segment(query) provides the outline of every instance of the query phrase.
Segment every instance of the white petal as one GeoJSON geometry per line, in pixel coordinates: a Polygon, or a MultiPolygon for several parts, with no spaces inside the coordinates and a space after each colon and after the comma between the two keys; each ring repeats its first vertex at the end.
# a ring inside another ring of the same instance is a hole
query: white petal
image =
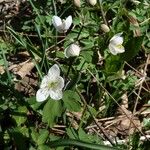
{"type": "Polygon", "coordinates": [[[72,16],[68,16],[65,21],[65,23],[64,30],[68,30],[70,27],[72,23],[72,16]]]}
{"type": "Polygon", "coordinates": [[[114,55],[117,55],[117,52],[115,48],[112,44],[109,44],[109,48],[110,52],[114,55]]]}
{"type": "Polygon", "coordinates": [[[47,75],[45,76],[44,76],[41,83],[40,88],[45,88],[47,86],[48,82],[50,79],[48,75],[47,75]]]}
{"type": "Polygon", "coordinates": [[[124,53],[125,52],[125,48],[121,45],[121,47],[117,47],[116,45],[116,51],[117,49],[118,53],[124,53]]]}
{"type": "Polygon", "coordinates": [[[49,94],[49,93],[48,89],[44,88],[43,89],[39,89],[36,94],[36,99],[38,102],[42,102],[46,100],[48,98],[49,94]]]}
{"type": "Polygon", "coordinates": [[[115,35],[110,39],[110,43],[116,45],[121,45],[123,42],[123,37],[121,37],[122,33],[119,33],[115,35]]]}
{"type": "Polygon", "coordinates": [[[56,28],[59,33],[64,33],[65,32],[64,27],[64,22],[63,24],[59,26],[56,28]]]}
{"type": "Polygon", "coordinates": [[[125,52],[125,50],[123,46],[121,44],[121,47],[117,47],[117,46],[110,43],[109,46],[109,48],[110,52],[114,55],[118,55],[116,54],[121,53],[125,52]]]}
{"type": "Polygon", "coordinates": [[[70,57],[68,53],[68,49],[67,47],[64,51],[64,54],[66,58],[69,58],[70,57]]]}
{"type": "Polygon", "coordinates": [[[55,100],[59,100],[62,99],[63,95],[62,91],[60,90],[52,91],[51,89],[50,93],[50,97],[55,100]]]}
{"type": "Polygon", "coordinates": [[[61,25],[62,25],[62,21],[60,17],[56,16],[53,16],[52,21],[53,24],[55,28],[56,28],[61,25]]]}
{"type": "Polygon", "coordinates": [[[49,69],[48,74],[48,75],[50,78],[54,78],[60,76],[60,70],[57,64],[55,64],[49,69]]]}
{"type": "Polygon", "coordinates": [[[62,90],[62,89],[64,86],[64,79],[60,76],[56,78],[57,82],[58,83],[56,88],[58,89],[56,90],[62,90]]]}

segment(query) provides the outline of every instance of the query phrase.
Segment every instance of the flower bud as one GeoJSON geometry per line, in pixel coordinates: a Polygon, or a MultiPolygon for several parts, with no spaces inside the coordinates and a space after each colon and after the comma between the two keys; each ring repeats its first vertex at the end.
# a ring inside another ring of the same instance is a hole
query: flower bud
{"type": "Polygon", "coordinates": [[[106,33],[110,31],[109,27],[105,24],[101,24],[101,30],[105,32],[106,33]]]}
{"type": "Polygon", "coordinates": [[[81,5],[80,0],[74,0],[74,4],[76,7],[80,7],[81,5]]]}
{"type": "Polygon", "coordinates": [[[66,58],[72,57],[79,56],[81,48],[80,50],[80,47],[76,44],[71,44],[70,46],[65,49],[64,53],[66,58]]]}
{"type": "Polygon", "coordinates": [[[138,4],[142,3],[136,0],[132,0],[130,1],[136,5],[140,5],[138,4]]]}
{"type": "Polygon", "coordinates": [[[87,1],[91,4],[90,5],[94,6],[97,2],[97,0],[89,0],[87,1]]]}

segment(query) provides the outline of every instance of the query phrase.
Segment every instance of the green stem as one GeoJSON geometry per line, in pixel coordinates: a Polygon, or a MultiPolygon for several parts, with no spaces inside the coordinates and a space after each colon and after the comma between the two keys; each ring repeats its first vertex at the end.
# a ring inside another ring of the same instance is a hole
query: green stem
{"type": "Polygon", "coordinates": [[[33,0],[29,0],[30,3],[32,7],[38,16],[40,21],[43,26],[44,26],[44,23],[39,12],[39,11],[35,6],[32,1],[33,0]]]}
{"type": "Polygon", "coordinates": [[[0,49],[1,48],[3,58],[6,71],[8,78],[9,83],[11,84],[11,77],[8,67],[8,63],[3,49],[1,45],[0,49]]]}
{"type": "Polygon", "coordinates": [[[102,0],[99,0],[99,3],[102,16],[104,22],[108,27],[108,25],[105,15],[102,4],[102,0]]]}
{"type": "Polygon", "coordinates": [[[80,40],[79,39],[79,37],[84,27],[83,25],[80,29],[80,30],[76,38],[76,41],[80,40]]]}
{"type": "Polygon", "coordinates": [[[77,146],[87,148],[94,150],[119,150],[119,149],[108,146],[97,144],[90,143],[78,140],[70,139],[60,139],[62,140],[58,140],[50,142],[50,147],[54,147],[65,146],[77,146]]]}
{"type": "Polygon", "coordinates": [[[66,78],[68,78],[71,68],[75,60],[75,58],[70,58],[69,63],[68,72],[67,70],[66,78]]]}

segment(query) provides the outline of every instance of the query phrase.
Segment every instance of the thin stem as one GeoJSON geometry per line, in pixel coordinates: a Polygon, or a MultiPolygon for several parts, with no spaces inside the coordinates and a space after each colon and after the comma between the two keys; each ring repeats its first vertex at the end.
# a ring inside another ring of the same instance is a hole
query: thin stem
{"type": "Polygon", "coordinates": [[[70,58],[68,72],[67,70],[66,78],[68,78],[72,65],[74,63],[75,59],[76,58],[70,58]]]}
{"type": "MultiPolygon", "coordinates": [[[[52,3],[53,1],[54,12],[57,17],[57,11],[55,1],[53,0],[52,3]]],[[[57,45],[57,41],[58,33],[56,29],[55,34],[56,37],[55,42],[55,47],[57,45]]]]}
{"type": "Polygon", "coordinates": [[[80,29],[80,30],[76,38],[76,41],[78,41],[80,35],[84,27],[83,25],[80,29]]]}
{"type": "MultiPolygon", "coordinates": [[[[75,60],[75,58],[71,58],[69,64],[70,64],[68,69],[66,77],[68,77],[71,67],[75,60]]],[[[80,30],[76,38],[76,41],[78,41],[80,35],[84,27],[83,25],[80,29],[80,30]]],[[[81,70],[81,69],[80,68],[80,70],[81,70]]]]}
{"type": "Polygon", "coordinates": [[[104,22],[108,27],[108,25],[105,15],[102,4],[102,0],[99,0],[99,3],[102,16],[104,22]]]}
{"type": "Polygon", "coordinates": [[[8,69],[8,63],[3,49],[1,45],[1,47],[2,53],[4,61],[4,63],[6,71],[8,78],[9,83],[11,84],[11,77],[10,73],[8,69]]]}
{"type": "Polygon", "coordinates": [[[119,150],[119,149],[108,146],[97,144],[90,143],[79,140],[67,139],[63,139],[59,140],[50,142],[49,146],[50,144],[50,148],[51,147],[68,146],[77,146],[81,147],[88,148],[95,150],[119,150]]]}

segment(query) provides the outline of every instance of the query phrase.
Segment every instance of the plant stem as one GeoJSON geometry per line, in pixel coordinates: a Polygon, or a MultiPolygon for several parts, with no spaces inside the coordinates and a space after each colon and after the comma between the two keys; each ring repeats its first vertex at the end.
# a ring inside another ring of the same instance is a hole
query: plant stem
{"type": "Polygon", "coordinates": [[[119,150],[119,149],[108,146],[97,144],[90,143],[78,140],[70,139],[63,139],[59,140],[50,142],[50,147],[54,147],[65,146],[77,146],[87,148],[89,148],[93,150],[119,150]]]}
{"type": "Polygon", "coordinates": [[[101,11],[102,17],[104,22],[108,27],[108,25],[105,15],[102,5],[102,1],[101,3],[102,0],[99,0],[99,3],[101,11]]]}

